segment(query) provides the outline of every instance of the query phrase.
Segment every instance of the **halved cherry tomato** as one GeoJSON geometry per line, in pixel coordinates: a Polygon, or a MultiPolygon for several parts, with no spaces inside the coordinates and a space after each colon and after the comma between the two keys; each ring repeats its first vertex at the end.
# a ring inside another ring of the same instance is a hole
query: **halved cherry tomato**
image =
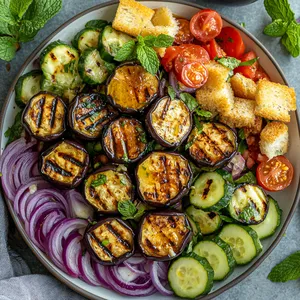
{"type": "Polygon", "coordinates": [[[208,76],[208,72],[206,68],[201,62],[195,62],[197,61],[190,63],[183,66],[181,73],[180,80],[182,83],[188,87],[195,88],[200,88],[207,80],[208,76]]]}
{"type": "MultiPolygon", "coordinates": [[[[257,61],[252,64],[253,65],[247,66],[242,66],[238,67],[233,71],[236,73],[240,73],[246,77],[251,79],[253,80],[255,79],[258,68],[258,63],[257,61]]],[[[257,57],[256,53],[253,51],[251,51],[246,53],[242,56],[241,56],[240,60],[243,62],[251,60],[257,57]]]]}
{"type": "Polygon", "coordinates": [[[277,156],[267,161],[261,162],[257,168],[256,173],[257,180],[259,185],[263,187],[265,190],[272,191],[279,191],[284,189],[289,186],[293,178],[294,170],[292,165],[288,159],[283,156],[277,156]]]}
{"type": "Polygon", "coordinates": [[[190,45],[181,51],[176,58],[174,64],[175,70],[177,74],[181,74],[182,68],[187,64],[194,62],[204,63],[208,63],[210,59],[208,52],[202,47],[198,45],[190,45]]]}
{"type": "Polygon", "coordinates": [[[205,43],[209,41],[219,35],[221,31],[223,24],[221,16],[215,11],[210,9],[203,9],[205,10],[201,10],[196,14],[194,15],[190,21],[190,30],[194,37],[198,40],[205,43]]]}
{"type": "Polygon", "coordinates": [[[232,27],[223,27],[220,34],[217,36],[216,40],[217,42],[226,53],[227,55],[232,57],[239,58],[244,54],[245,50],[245,46],[239,31],[232,27]]]}
{"type": "Polygon", "coordinates": [[[173,61],[182,50],[182,48],[178,46],[171,46],[167,48],[164,56],[161,61],[161,63],[164,68],[167,72],[170,72],[172,70],[173,66],[173,61]]]}
{"type": "Polygon", "coordinates": [[[186,19],[178,18],[177,21],[179,25],[179,29],[178,32],[175,37],[174,43],[179,45],[181,44],[185,44],[190,43],[193,41],[194,37],[191,32],[190,29],[190,22],[186,19]]]}
{"type": "Polygon", "coordinates": [[[261,79],[265,79],[270,80],[270,77],[268,75],[260,65],[259,64],[255,75],[254,81],[257,81],[261,79]]]}
{"type": "Polygon", "coordinates": [[[211,61],[212,60],[217,57],[219,58],[227,56],[224,50],[219,46],[215,40],[216,39],[212,39],[209,43],[203,45],[203,48],[209,53],[210,57],[211,61]]]}

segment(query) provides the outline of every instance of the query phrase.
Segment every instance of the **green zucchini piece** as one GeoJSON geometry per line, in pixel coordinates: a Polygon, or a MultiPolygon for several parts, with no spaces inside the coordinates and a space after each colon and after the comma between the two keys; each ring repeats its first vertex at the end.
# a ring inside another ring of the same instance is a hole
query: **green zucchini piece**
{"type": "Polygon", "coordinates": [[[231,217],[236,220],[240,222],[248,225],[252,225],[261,223],[265,218],[267,214],[269,203],[268,199],[262,188],[256,185],[244,184],[237,187],[234,192],[228,206],[228,210],[231,217]]]}
{"type": "Polygon", "coordinates": [[[81,56],[80,55],[78,70],[79,68],[79,73],[84,82],[92,85],[101,84],[106,81],[107,78],[111,73],[115,66],[111,63],[106,62],[102,59],[98,50],[96,49],[88,49],[83,52],[81,56]]]}
{"type": "Polygon", "coordinates": [[[126,34],[116,30],[112,28],[113,27],[109,25],[104,28],[102,32],[101,37],[99,40],[99,46],[101,57],[105,60],[109,62],[111,62],[116,54],[125,43],[131,40],[135,40],[133,38],[126,34]]]}
{"type": "Polygon", "coordinates": [[[195,222],[191,217],[187,215],[187,217],[191,225],[192,231],[193,231],[193,235],[196,236],[200,233],[201,234],[200,230],[199,225],[195,223],[195,222]]]}
{"type": "Polygon", "coordinates": [[[257,225],[250,225],[251,228],[255,230],[258,235],[259,239],[263,239],[273,235],[278,227],[279,227],[281,223],[281,219],[282,211],[278,205],[278,203],[270,196],[268,196],[269,202],[269,209],[266,217],[264,221],[261,223],[257,225]]]}
{"type": "Polygon", "coordinates": [[[15,87],[15,91],[16,95],[15,100],[16,104],[21,108],[25,106],[34,95],[41,91],[41,83],[42,71],[40,70],[33,70],[21,76],[18,80],[15,87]]]}
{"type": "Polygon", "coordinates": [[[261,244],[257,234],[252,228],[245,226],[234,224],[228,224],[223,227],[219,235],[220,238],[230,245],[231,249],[232,249],[233,255],[238,265],[242,265],[246,264],[250,262],[261,252],[263,248],[261,244]]]}
{"type": "Polygon", "coordinates": [[[229,201],[232,197],[233,192],[234,188],[225,181],[221,175],[216,172],[207,172],[201,174],[197,179],[194,184],[194,188],[190,192],[190,201],[194,206],[202,209],[208,211],[218,211],[223,208],[227,206],[229,201]]]}
{"type": "Polygon", "coordinates": [[[205,257],[214,270],[214,280],[218,281],[219,280],[223,280],[229,276],[233,271],[235,267],[236,263],[235,259],[234,259],[232,251],[229,245],[217,236],[210,240],[201,241],[194,247],[193,252],[202,257],[205,257]]]}
{"type": "Polygon", "coordinates": [[[87,49],[94,48],[92,49],[97,49],[98,47],[101,30],[100,29],[92,28],[86,28],[77,33],[72,41],[72,45],[81,52],[82,52],[87,49]]]}
{"type": "Polygon", "coordinates": [[[214,272],[212,268],[206,259],[195,254],[196,253],[190,253],[189,256],[177,258],[177,259],[173,261],[168,271],[168,279],[170,286],[176,295],[183,298],[195,298],[201,295],[205,295],[212,289],[213,283],[214,272]]]}
{"type": "Polygon", "coordinates": [[[217,212],[206,212],[191,205],[187,208],[186,212],[189,217],[199,226],[200,230],[200,231],[203,235],[207,235],[211,234],[215,232],[221,227],[222,223],[220,216],[217,212]]]}
{"type": "Polygon", "coordinates": [[[40,57],[41,67],[43,74],[48,81],[53,85],[58,85],[60,89],[74,89],[81,85],[82,81],[78,73],[78,65],[79,55],[77,50],[73,47],[63,42],[58,40],[48,45],[42,52],[40,57]]]}

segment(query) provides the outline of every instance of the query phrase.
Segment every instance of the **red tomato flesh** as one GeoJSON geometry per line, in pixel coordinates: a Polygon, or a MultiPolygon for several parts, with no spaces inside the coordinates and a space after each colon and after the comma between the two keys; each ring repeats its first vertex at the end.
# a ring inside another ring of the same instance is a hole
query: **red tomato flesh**
{"type": "MultiPolygon", "coordinates": [[[[240,73],[246,77],[251,79],[254,80],[255,80],[256,75],[258,67],[258,60],[251,65],[249,66],[242,66],[238,67],[233,71],[236,73],[240,73]]],[[[245,62],[253,59],[257,57],[256,53],[253,51],[251,51],[246,53],[239,59],[243,62],[245,62]]]]}
{"type": "Polygon", "coordinates": [[[179,27],[178,33],[176,34],[175,38],[174,43],[179,45],[181,44],[185,44],[190,43],[193,41],[194,37],[191,32],[190,29],[190,23],[188,20],[180,18],[177,19],[177,20],[179,27]]]}
{"type": "Polygon", "coordinates": [[[208,76],[208,72],[204,65],[200,62],[193,62],[183,66],[181,73],[180,80],[183,84],[189,87],[194,88],[200,88],[207,80],[208,76]]]}

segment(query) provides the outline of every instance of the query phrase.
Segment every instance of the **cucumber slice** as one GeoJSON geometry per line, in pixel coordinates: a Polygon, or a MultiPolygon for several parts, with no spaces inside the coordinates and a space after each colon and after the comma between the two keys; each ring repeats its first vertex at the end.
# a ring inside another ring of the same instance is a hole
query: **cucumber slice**
{"type": "Polygon", "coordinates": [[[205,257],[214,270],[214,280],[222,280],[228,277],[233,271],[236,264],[232,251],[229,245],[218,237],[216,237],[211,240],[201,241],[194,247],[193,252],[202,257],[205,257]]]}
{"type": "Polygon", "coordinates": [[[111,62],[116,54],[125,43],[131,40],[135,40],[133,38],[126,34],[116,30],[111,27],[113,26],[107,25],[102,32],[101,37],[99,40],[99,46],[101,57],[105,60],[111,62]]]}
{"type": "Polygon", "coordinates": [[[200,229],[199,227],[190,216],[187,215],[187,217],[191,225],[191,226],[194,236],[196,236],[200,233],[200,229]]]}
{"type": "Polygon", "coordinates": [[[21,76],[18,80],[15,87],[16,98],[15,99],[17,105],[21,107],[24,107],[31,98],[36,94],[41,91],[41,83],[42,71],[40,70],[33,70],[21,76]]]}
{"type": "Polygon", "coordinates": [[[219,235],[220,238],[230,245],[231,249],[232,249],[233,255],[238,265],[243,265],[248,263],[252,261],[262,250],[262,246],[259,239],[257,234],[254,230],[249,227],[235,224],[228,224],[223,227],[219,235]]]}
{"type": "Polygon", "coordinates": [[[194,189],[191,189],[190,196],[190,202],[195,206],[204,210],[209,211],[217,211],[227,206],[229,201],[232,197],[234,189],[231,185],[227,184],[221,175],[216,172],[207,172],[200,175],[197,179],[194,184],[194,189]]]}
{"type": "Polygon", "coordinates": [[[78,87],[82,82],[80,77],[78,73],[78,63],[79,55],[77,50],[69,45],[61,41],[55,41],[48,45],[43,51],[40,58],[41,64],[41,68],[46,79],[53,85],[57,85],[64,89],[74,89],[78,87]]]}
{"type": "Polygon", "coordinates": [[[101,30],[100,29],[92,28],[86,28],[77,33],[72,41],[72,45],[77,49],[82,52],[87,49],[94,48],[92,49],[97,49],[98,47],[101,30]]]}
{"type": "Polygon", "coordinates": [[[79,68],[79,73],[84,82],[93,85],[100,84],[104,82],[111,73],[115,66],[113,64],[106,62],[102,59],[98,50],[96,49],[88,49],[83,52],[81,56],[80,55],[78,70],[79,68]]]}
{"type": "Polygon", "coordinates": [[[266,238],[274,234],[276,230],[280,225],[281,223],[281,219],[282,211],[278,205],[278,203],[270,196],[268,196],[269,203],[269,207],[267,215],[264,221],[261,223],[257,225],[250,225],[251,228],[255,230],[258,235],[259,238],[262,239],[266,238]]]}
{"type": "Polygon", "coordinates": [[[244,184],[237,187],[233,194],[231,199],[229,203],[228,209],[231,217],[240,222],[245,224],[252,225],[260,223],[265,219],[268,209],[268,199],[262,188],[256,185],[244,184]]]}
{"type": "Polygon", "coordinates": [[[211,234],[215,232],[221,227],[222,223],[220,216],[217,212],[206,212],[191,205],[187,208],[186,212],[193,220],[199,227],[202,234],[205,235],[211,234]]]}
{"type": "Polygon", "coordinates": [[[176,295],[183,298],[194,298],[201,295],[207,294],[211,289],[213,285],[213,279],[214,275],[213,270],[206,259],[199,256],[192,252],[188,257],[181,257],[173,261],[169,269],[168,274],[168,279],[170,286],[176,295]]]}

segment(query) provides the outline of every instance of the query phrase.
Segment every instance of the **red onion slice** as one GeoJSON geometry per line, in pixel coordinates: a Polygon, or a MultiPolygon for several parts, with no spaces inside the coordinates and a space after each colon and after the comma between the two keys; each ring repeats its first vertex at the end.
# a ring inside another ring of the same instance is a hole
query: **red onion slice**
{"type": "Polygon", "coordinates": [[[95,274],[98,280],[101,284],[102,286],[106,288],[111,289],[111,286],[107,278],[107,273],[106,268],[108,268],[108,266],[101,265],[101,264],[94,261],[92,261],[92,265],[95,272],[95,274]]]}
{"type": "Polygon", "coordinates": [[[125,260],[123,264],[132,272],[140,276],[147,276],[148,274],[144,271],[138,269],[138,266],[134,265],[132,265],[126,261],[125,260]]]}
{"type": "Polygon", "coordinates": [[[231,163],[233,164],[232,173],[233,178],[234,180],[239,177],[239,176],[242,172],[245,166],[245,160],[241,154],[239,153],[237,153],[230,162],[231,163]]]}
{"type": "Polygon", "coordinates": [[[162,284],[160,279],[158,275],[158,271],[159,265],[158,267],[158,262],[152,260],[150,270],[150,274],[152,281],[152,282],[155,287],[161,294],[165,296],[169,296],[173,295],[173,292],[165,288],[163,284],[162,284]]]}
{"type": "Polygon", "coordinates": [[[86,282],[89,284],[96,286],[102,285],[100,284],[102,283],[98,280],[93,268],[90,255],[87,251],[83,256],[81,251],[78,256],[78,265],[80,273],[80,277],[86,282]]]}
{"type": "Polygon", "coordinates": [[[135,265],[141,264],[146,262],[146,261],[145,257],[141,256],[138,256],[137,254],[133,254],[135,255],[131,257],[126,260],[127,263],[135,265]]]}

